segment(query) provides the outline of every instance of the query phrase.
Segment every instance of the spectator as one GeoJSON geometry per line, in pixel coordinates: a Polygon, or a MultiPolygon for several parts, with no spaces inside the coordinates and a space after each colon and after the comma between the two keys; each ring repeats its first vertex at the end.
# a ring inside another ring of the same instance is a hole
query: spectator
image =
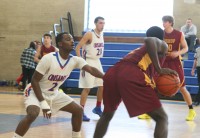
{"type": "Polygon", "coordinates": [[[200,50],[199,43],[199,39],[197,39],[198,40],[197,43],[198,48],[197,46],[196,51],[194,56],[194,60],[193,67],[191,73],[192,76],[195,76],[195,68],[197,71],[198,85],[199,85],[198,94],[196,96],[195,100],[193,104],[197,106],[200,104],[200,50]]]}
{"type": "Polygon", "coordinates": [[[44,42],[42,46],[40,47],[38,47],[37,52],[35,55],[34,60],[36,63],[39,63],[40,59],[45,55],[51,52],[59,51],[57,49],[57,47],[56,49],[53,45],[52,47],[52,36],[49,34],[45,34],[43,35],[44,41],[44,42]]]}
{"type": "Polygon", "coordinates": [[[194,52],[195,48],[194,50],[195,39],[196,41],[197,27],[192,23],[192,19],[190,18],[188,18],[185,25],[181,27],[181,31],[184,33],[185,37],[186,40],[188,45],[189,49],[190,52],[194,52]]]}
{"type": "Polygon", "coordinates": [[[29,84],[31,81],[32,76],[35,70],[36,65],[34,61],[34,57],[36,53],[35,47],[35,43],[33,42],[31,42],[29,47],[25,49],[24,50],[21,56],[20,60],[22,68],[22,75],[23,73],[22,82],[22,88],[19,90],[24,90],[26,85],[26,84],[27,79],[29,84]]]}

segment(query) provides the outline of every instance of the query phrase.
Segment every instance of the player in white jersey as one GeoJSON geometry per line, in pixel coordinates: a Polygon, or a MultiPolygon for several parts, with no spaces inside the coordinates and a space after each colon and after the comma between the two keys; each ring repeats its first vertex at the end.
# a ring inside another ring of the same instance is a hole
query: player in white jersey
{"type": "Polygon", "coordinates": [[[72,138],[80,138],[81,136],[80,131],[82,122],[83,110],[81,106],[73,101],[74,100],[64,93],[58,91],[59,86],[67,79],[73,69],[78,68],[84,70],[88,72],[96,77],[101,78],[103,77],[103,73],[102,73],[97,69],[93,67],[89,66],[85,60],[79,57],[70,55],[70,53],[73,49],[74,43],[73,39],[71,35],[67,33],[60,33],[56,38],[56,42],[58,49],[59,47],[59,52],[53,52],[46,55],[42,58],[37,67],[32,78],[31,84],[28,85],[25,90],[25,103],[27,114],[21,121],[18,125],[15,132],[13,138],[22,138],[28,130],[32,122],[36,119],[39,114],[41,108],[43,112],[44,117],[50,119],[52,114],[58,112],[59,110],[68,112],[72,114],[72,138]]]}
{"type": "MultiPolygon", "coordinates": [[[[78,44],[76,48],[76,53],[80,58],[80,50],[82,47],[82,56],[87,62],[90,65],[97,68],[98,69],[102,72],[103,72],[103,69],[100,60],[101,57],[103,56],[104,48],[103,30],[105,22],[103,17],[96,17],[94,21],[96,28],[93,30],[86,33],[78,44]]],[[[102,115],[101,105],[103,92],[103,80],[95,77],[91,75],[83,70],[82,69],[80,73],[79,84],[79,88],[83,88],[83,90],[81,94],[80,104],[84,109],[84,107],[86,103],[87,97],[89,93],[91,88],[98,87],[97,96],[97,101],[96,106],[92,111],[100,116],[102,115]]],[[[83,116],[83,121],[89,121],[90,119],[84,113],[83,116]]]]}

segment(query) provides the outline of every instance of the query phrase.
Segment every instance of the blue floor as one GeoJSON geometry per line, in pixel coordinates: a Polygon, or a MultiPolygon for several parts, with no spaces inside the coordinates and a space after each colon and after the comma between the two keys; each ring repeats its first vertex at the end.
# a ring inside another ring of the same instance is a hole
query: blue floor
{"type": "MultiPolygon", "coordinates": [[[[22,118],[24,118],[25,115],[21,115],[5,114],[0,114],[0,133],[4,133],[8,132],[15,131],[15,130],[17,126],[17,125],[22,118]]],[[[31,126],[31,127],[35,127],[39,126],[48,125],[53,123],[66,122],[71,121],[71,118],[65,118],[53,117],[50,119],[49,120],[41,116],[39,116],[33,123],[31,126]]]]}

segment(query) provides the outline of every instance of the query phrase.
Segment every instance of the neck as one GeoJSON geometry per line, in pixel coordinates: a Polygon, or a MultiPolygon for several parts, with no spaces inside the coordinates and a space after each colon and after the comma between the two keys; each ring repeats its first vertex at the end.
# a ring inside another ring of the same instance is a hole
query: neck
{"type": "Polygon", "coordinates": [[[95,28],[94,30],[96,34],[100,35],[102,33],[95,28]]]}
{"type": "Polygon", "coordinates": [[[52,45],[49,44],[44,44],[45,47],[48,48],[52,45]]]}
{"type": "Polygon", "coordinates": [[[170,28],[166,28],[165,31],[166,33],[170,33],[174,30],[173,27],[168,27],[170,28]]]}
{"type": "Polygon", "coordinates": [[[66,52],[62,51],[64,50],[59,49],[59,53],[61,57],[65,60],[68,59],[69,55],[69,52],[64,51],[66,52]]]}

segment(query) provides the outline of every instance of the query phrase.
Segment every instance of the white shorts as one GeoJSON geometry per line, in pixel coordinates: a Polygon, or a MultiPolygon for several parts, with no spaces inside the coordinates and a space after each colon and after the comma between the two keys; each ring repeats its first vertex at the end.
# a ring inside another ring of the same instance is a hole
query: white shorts
{"type": "MultiPolygon", "coordinates": [[[[73,99],[64,93],[62,92],[58,92],[55,96],[51,97],[53,96],[48,96],[48,97],[43,94],[44,97],[47,102],[51,108],[52,114],[54,114],[58,112],[61,108],[69,104],[73,101],[73,99]],[[53,98],[51,101],[50,98],[53,98]]],[[[35,105],[39,107],[40,107],[40,103],[35,95],[34,91],[33,90],[33,89],[29,91],[29,95],[25,95],[25,106],[26,108],[31,105],[35,105]]]]}
{"type": "MultiPolygon", "coordinates": [[[[80,72],[79,84],[79,88],[92,88],[100,86],[103,86],[103,80],[99,78],[97,78],[93,76],[89,73],[86,72],[82,70],[80,72]]],[[[94,67],[96,68],[103,73],[103,69],[101,64],[100,59],[93,59],[87,58],[86,61],[89,65],[94,67]]]]}

